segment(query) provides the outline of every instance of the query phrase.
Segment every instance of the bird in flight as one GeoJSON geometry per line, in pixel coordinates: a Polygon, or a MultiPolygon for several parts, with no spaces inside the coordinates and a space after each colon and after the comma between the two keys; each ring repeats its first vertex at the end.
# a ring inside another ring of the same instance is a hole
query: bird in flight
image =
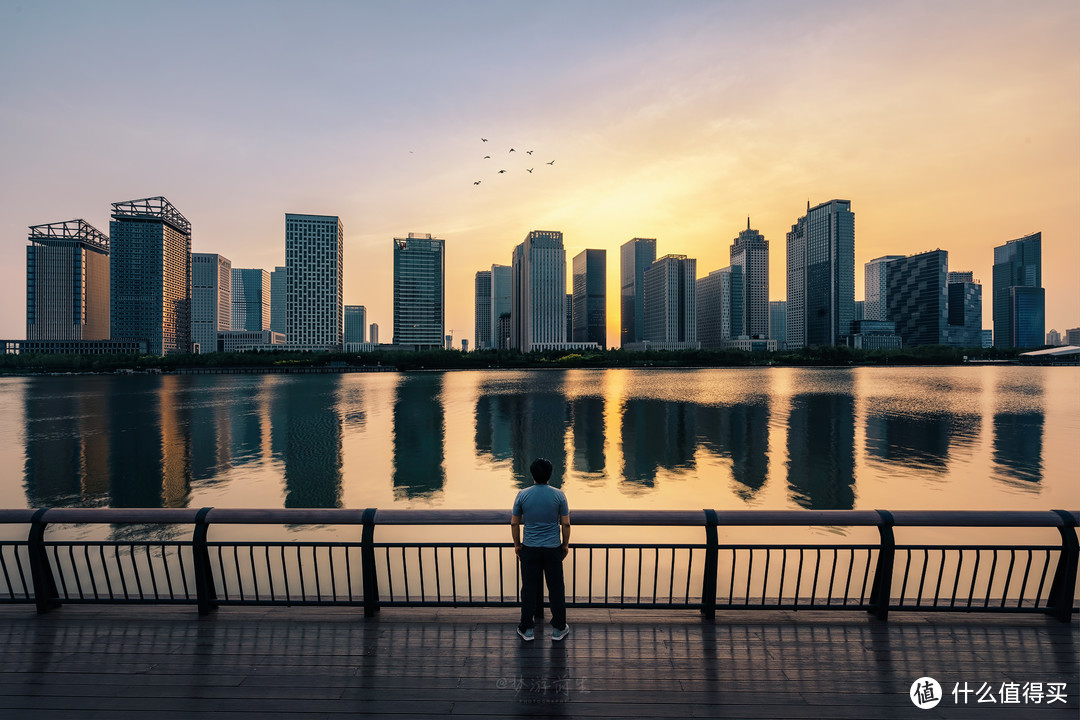
{"type": "Polygon", "coordinates": [[[529,168],[528,167],[527,172],[531,173],[533,172],[533,168],[529,168]]]}
{"type": "Polygon", "coordinates": [[[502,174],[508,172],[505,170],[502,170],[498,171],[498,174],[502,174]]]}
{"type": "Polygon", "coordinates": [[[534,153],[533,152],[532,150],[527,150],[526,153],[530,155],[534,153]]]}
{"type": "Polygon", "coordinates": [[[551,161],[545,164],[552,165],[553,165],[555,161],[553,161],[555,160],[551,161]]]}
{"type": "Polygon", "coordinates": [[[478,180],[473,182],[474,185],[478,185],[482,183],[480,182],[482,181],[478,180]]]}
{"type": "Polygon", "coordinates": [[[485,154],[484,159],[490,159],[491,157],[490,155],[486,155],[485,154]]]}
{"type": "Polygon", "coordinates": [[[482,142],[487,142],[489,141],[485,138],[481,138],[482,142]]]}
{"type": "Polygon", "coordinates": [[[509,152],[515,152],[515,149],[514,148],[510,148],[509,152]]]}

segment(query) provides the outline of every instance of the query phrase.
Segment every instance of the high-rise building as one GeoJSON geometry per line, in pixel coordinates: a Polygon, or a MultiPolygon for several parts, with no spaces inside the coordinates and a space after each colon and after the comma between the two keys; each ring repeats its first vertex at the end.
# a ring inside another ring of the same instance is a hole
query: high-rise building
{"type": "Polygon", "coordinates": [[[948,320],[949,344],[958,347],[976,348],[981,347],[982,313],[982,285],[974,279],[973,272],[948,272],[948,320]]]}
{"type": "Polygon", "coordinates": [[[769,338],[777,340],[777,350],[782,350],[786,349],[787,328],[787,301],[770,301],[770,331],[769,338]]]}
{"type": "Polygon", "coordinates": [[[573,337],[573,293],[567,293],[564,307],[566,314],[565,338],[567,342],[573,337]]]}
{"type": "Polygon", "coordinates": [[[511,266],[491,265],[491,298],[490,302],[491,312],[492,348],[503,350],[510,347],[510,323],[512,303],[513,274],[511,266]]]}
{"type": "Polygon", "coordinates": [[[762,234],[750,228],[750,219],[747,217],[747,229],[741,232],[734,240],[730,250],[730,260],[732,268],[738,267],[742,268],[741,281],[743,286],[741,294],[743,301],[741,311],[741,322],[732,321],[741,326],[740,335],[746,335],[752,338],[767,338],[769,330],[769,244],[762,234]]]}
{"type": "Polygon", "coordinates": [[[606,249],[586,249],[574,257],[572,265],[572,334],[569,339],[573,342],[595,342],[602,348],[607,348],[606,323],[606,249]]]}
{"type": "Polygon", "coordinates": [[[1065,341],[1068,346],[1080,346],[1080,328],[1066,329],[1065,341]]]}
{"type": "Polygon", "coordinates": [[[291,214],[285,215],[286,253],[286,338],[289,346],[313,349],[341,349],[343,339],[343,226],[338,216],[291,214]]]}
{"type": "Polygon", "coordinates": [[[375,345],[379,345],[379,327],[377,323],[371,323],[369,329],[369,342],[375,345]]]}
{"type": "Polygon", "coordinates": [[[445,347],[445,240],[433,238],[430,234],[411,233],[405,238],[394,238],[393,344],[414,346],[418,349],[439,349],[445,347]]]}
{"type": "Polygon", "coordinates": [[[888,320],[888,267],[891,262],[905,257],[901,255],[888,255],[871,260],[864,265],[864,310],[862,319],[869,320],[888,320]]]}
{"type": "Polygon", "coordinates": [[[634,238],[621,246],[620,253],[620,296],[621,322],[620,340],[621,344],[639,342],[644,339],[644,306],[643,279],[644,271],[656,258],[656,239],[634,238]]]}
{"type": "Polygon", "coordinates": [[[26,311],[27,315],[26,340],[110,340],[110,239],[82,219],[31,226],[27,254],[26,311]]]}
{"type": "Polygon", "coordinates": [[[745,285],[741,281],[743,267],[739,266],[730,266],[712,272],[696,281],[696,298],[697,338],[703,349],[721,349],[725,342],[742,334],[733,329],[735,320],[741,322],[742,316],[740,309],[742,305],[741,294],[745,285]]]}
{"type": "Polygon", "coordinates": [[[935,250],[894,260],[889,264],[887,286],[887,313],[889,320],[895,323],[895,334],[901,338],[904,347],[923,345],[943,345],[948,343],[948,290],[947,286],[948,262],[948,252],[941,250],[935,250]]]}
{"type": "Polygon", "coordinates": [[[192,306],[191,343],[199,345],[200,353],[216,352],[218,348],[218,332],[232,329],[232,274],[231,261],[220,254],[208,253],[192,253],[192,306]]]}
{"type": "Polygon", "coordinates": [[[996,347],[1036,347],[1043,343],[1045,332],[1045,293],[1041,283],[1041,233],[1037,232],[994,248],[993,285],[993,339],[996,347]]]}
{"type": "Polygon", "coordinates": [[[262,269],[232,268],[232,305],[231,330],[256,331],[271,329],[271,316],[272,294],[270,273],[262,269]]]}
{"type": "Polygon", "coordinates": [[[475,348],[479,350],[491,348],[493,343],[492,302],[492,271],[488,270],[476,271],[474,283],[474,336],[475,348]]]}
{"type": "Polygon", "coordinates": [[[366,319],[366,307],[362,305],[344,305],[344,341],[346,344],[353,343],[365,343],[366,319]]]}
{"type": "Polygon", "coordinates": [[[849,201],[836,199],[813,207],[808,206],[806,215],[798,219],[787,236],[787,258],[788,348],[823,345],[838,345],[849,332],[854,313],[854,217],[849,201]]]}
{"type": "Polygon", "coordinates": [[[557,231],[531,231],[522,243],[515,247],[512,257],[512,276],[511,345],[523,352],[531,352],[535,344],[566,343],[566,264],[562,233],[557,231]]]}
{"type": "Polygon", "coordinates": [[[1054,347],[1062,345],[1062,336],[1056,329],[1052,329],[1047,332],[1046,341],[1046,345],[1054,347]]]}
{"type": "Polygon", "coordinates": [[[277,266],[271,274],[271,321],[270,329],[274,332],[284,334],[286,330],[287,284],[287,269],[282,266],[277,266]]]}
{"type": "Polygon", "coordinates": [[[865,319],[865,301],[855,301],[854,306],[854,315],[853,322],[857,322],[861,321],[865,319]]]}
{"type": "Polygon", "coordinates": [[[191,224],[165,197],[154,197],[114,203],[110,231],[111,256],[110,261],[111,334],[115,338],[146,339],[150,353],[156,355],[191,352],[191,224]]]}
{"type": "Polygon", "coordinates": [[[658,259],[645,270],[644,276],[645,342],[697,344],[696,289],[696,260],[682,255],[669,254],[658,259]]]}

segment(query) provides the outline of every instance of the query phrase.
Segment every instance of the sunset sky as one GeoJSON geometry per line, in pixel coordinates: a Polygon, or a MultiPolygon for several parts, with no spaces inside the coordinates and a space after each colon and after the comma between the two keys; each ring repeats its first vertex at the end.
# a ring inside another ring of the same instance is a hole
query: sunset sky
{"type": "Polygon", "coordinates": [[[681,253],[696,258],[699,277],[729,264],[729,245],[748,219],[770,242],[770,299],[785,299],[785,234],[810,203],[849,198],[856,217],[856,300],[863,297],[863,263],[882,255],[948,249],[951,270],[972,270],[983,283],[983,328],[991,328],[993,246],[1041,230],[1047,330],[1080,326],[1080,2],[824,2],[470,2],[37,2],[0,0],[0,293],[0,337],[24,338],[26,226],[81,217],[107,234],[111,202],[164,194],[192,223],[194,252],[221,252],[238,268],[283,265],[285,212],[339,215],[345,227],[345,303],[365,305],[384,342],[392,335],[392,238],[416,231],[447,240],[446,328],[473,343],[473,280],[475,271],[510,262],[511,249],[532,229],[563,231],[568,261],[585,247],[608,250],[608,345],[618,345],[618,247],[634,236],[658,238],[658,254],[681,253]]]}

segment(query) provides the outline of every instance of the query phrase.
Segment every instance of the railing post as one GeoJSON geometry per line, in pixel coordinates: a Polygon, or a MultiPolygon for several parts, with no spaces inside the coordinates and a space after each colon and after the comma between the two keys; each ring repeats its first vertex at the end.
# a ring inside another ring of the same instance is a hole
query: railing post
{"type": "Polygon", "coordinates": [[[706,544],[702,591],[702,606],[700,611],[707,620],[715,620],[718,566],[718,517],[714,509],[704,509],[706,544]]]}
{"type": "Polygon", "coordinates": [[[365,617],[373,617],[379,610],[379,598],[378,577],[375,563],[374,536],[376,508],[366,508],[363,513],[361,520],[363,524],[361,544],[361,556],[364,608],[365,617]]]}
{"type": "Polygon", "coordinates": [[[205,507],[198,511],[195,520],[192,543],[192,547],[198,611],[200,615],[206,615],[217,608],[217,600],[212,571],[207,544],[207,537],[209,524],[206,519],[207,514],[213,508],[205,507]]]}
{"type": "Polygon", "coordinates": [[[57,588],[44,544],[44,536],[47,524],[43,518],[48,509],[43,508],[36,511],[31,519],[31,526],[28,538],[28,549],[32,581],[35,597],[37,613],[45,613],[60,606],[57,588]]]}
{"type": "Polygon", "coordinates": [[[1049,599],[1046,610],[1060,621],[1068,623],[1071,619],[1078,565],[1080,561],[1080,544],[1076,532],[1077,522],[1070,512],[1062,510],[1053,510],[1062,518],[1063,524],[1058,529],[1062,538],[1062,546],[1059,559],[1050,590],[1049,599]]]}
{"type": "Polygon", "coordinates": [[[894,519],[890,511],[876,510],[882,521],[878,526],[880,538],[879,555],[870,597],[870,602],[874,609],[868,610],[881,620],[887,620],[891,595],[892,578],[895,556],[895,539],[893,531],[894,519]]]}

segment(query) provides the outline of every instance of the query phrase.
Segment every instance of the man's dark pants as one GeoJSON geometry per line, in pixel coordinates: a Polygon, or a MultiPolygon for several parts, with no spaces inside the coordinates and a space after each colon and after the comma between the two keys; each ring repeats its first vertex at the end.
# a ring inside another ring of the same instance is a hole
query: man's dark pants
{"type": "Polygon", "coordinates": [[[566,624],[565,592],[562,561],[564,556],[561,547],[550,548],[522,546],[520,555],[522,579],[522,608],[520,628],[526,630],[534,627],[534,616],[538,609],[538,598],[542,596],[542,578],[546,578],[551,614],[550,624],[553,628],[561,630],[566,624]]]}

